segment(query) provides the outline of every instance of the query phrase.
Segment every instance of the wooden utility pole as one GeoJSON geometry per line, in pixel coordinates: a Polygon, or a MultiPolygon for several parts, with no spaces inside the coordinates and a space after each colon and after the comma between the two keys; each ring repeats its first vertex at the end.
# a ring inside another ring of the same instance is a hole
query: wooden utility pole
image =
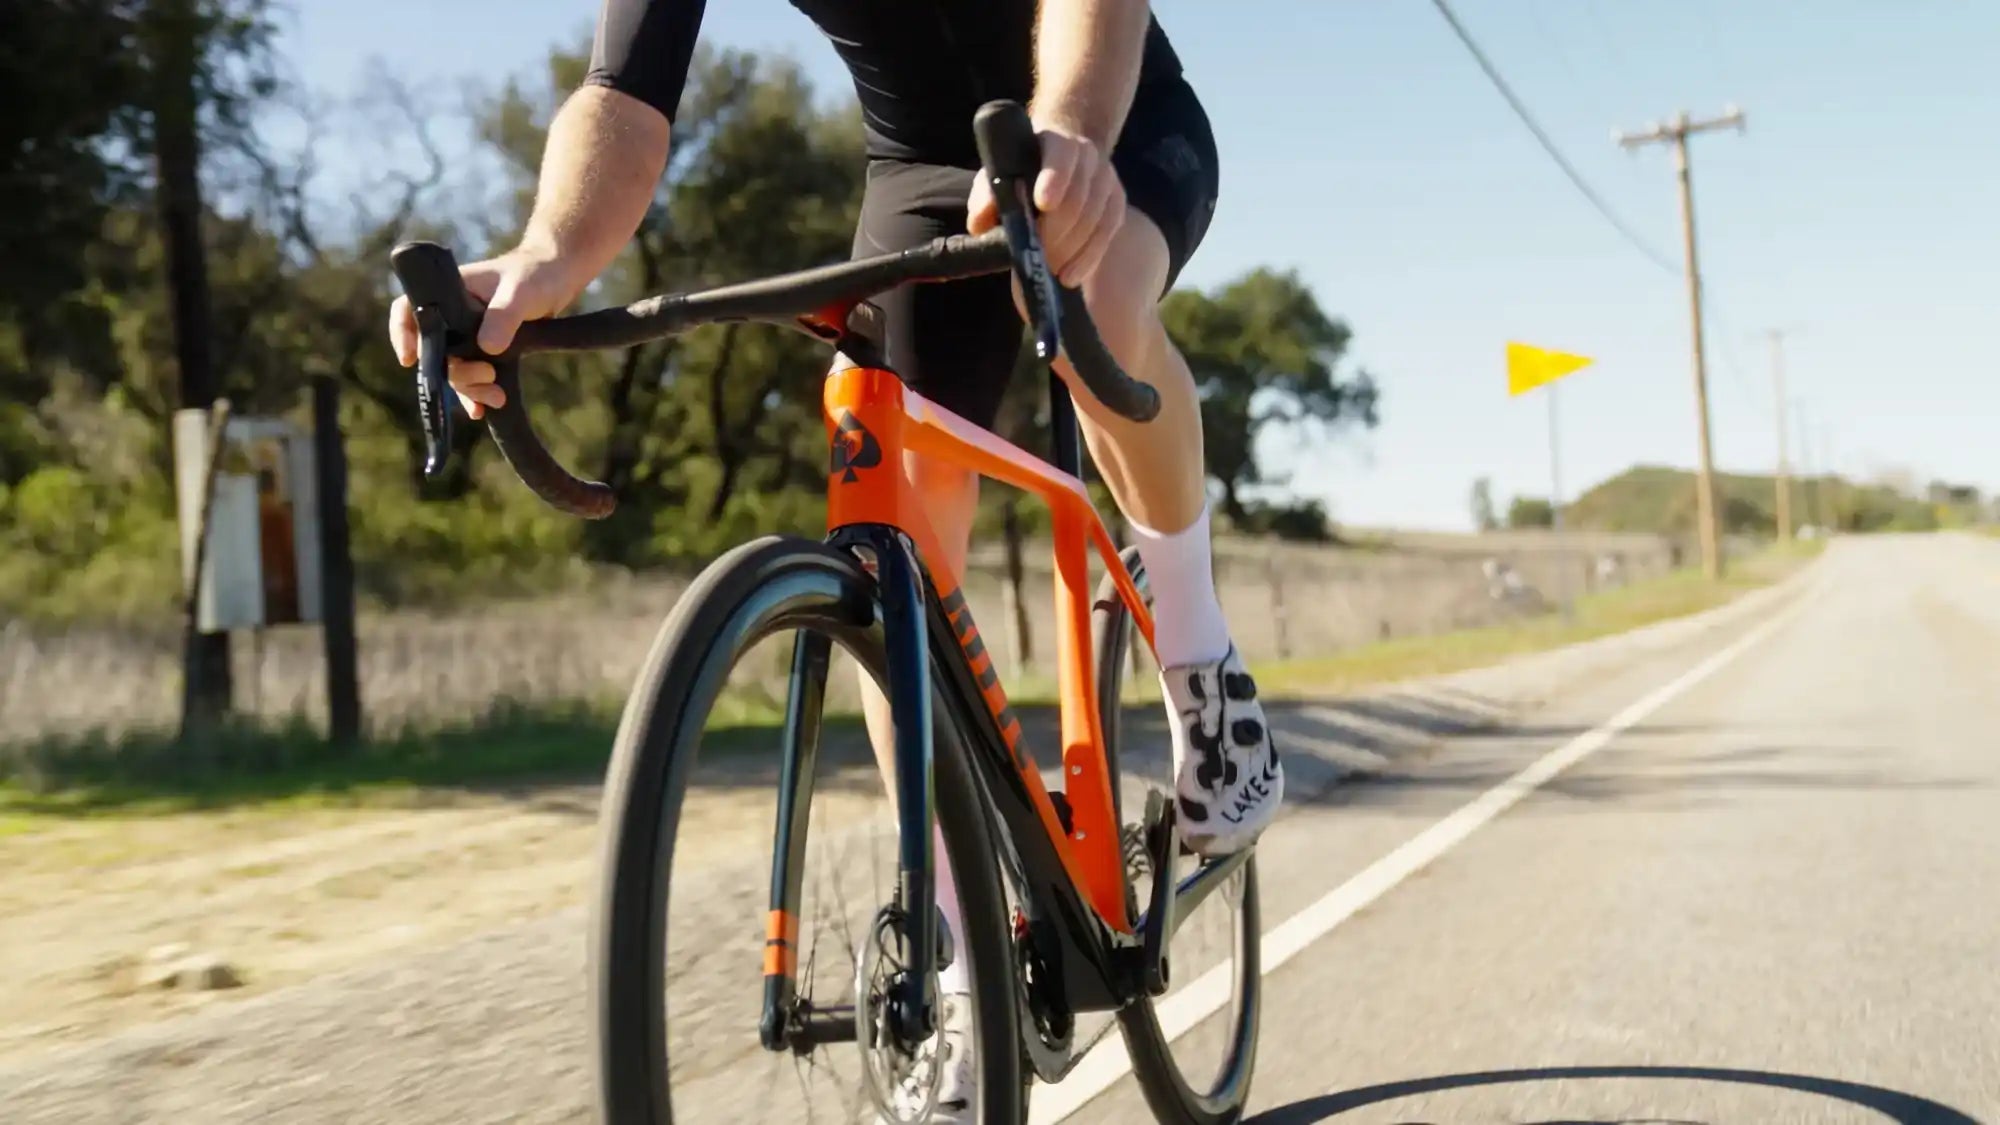
{"type": "Polygon", "coordinates": [[[1614,132],[1614,140],[1628,150],[1655,143],[1672,144],[1678,182],[1693,348],[1693,367],[1699,438],[1699,462],[1697,474],[1697,518],[1704,572],[1711,580],[1720,577],[1722,564],[1718,506],[1715,492],[1702,315],[1702,292],[1698,262],[1690,164],[1687,141],[1693,134],[1725,128],[1743,129],[1745,118],[1741,110],[1729,106],[1721,117],[1696,121],[1683,111],[1668,122],[1653,124],[1639,133],[1614,132]]]}
{"type": "Polygon", "coordinates": [[[1787,401],[1782,341],[1786,334],[1785,330],[1773,329],[1768,334],[1771,347],[1772,371],[1776,408],[1777,430],[1776,515],[1779,542],[1790,542],[1794,536],[1791,507],[1792,491],[1788,458],[1789,411],[1787,401]]]}

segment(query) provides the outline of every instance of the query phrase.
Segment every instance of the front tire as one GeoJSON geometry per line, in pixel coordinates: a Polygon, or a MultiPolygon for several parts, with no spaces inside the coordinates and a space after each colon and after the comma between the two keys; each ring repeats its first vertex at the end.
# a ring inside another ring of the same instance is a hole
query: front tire
{"type": "MultiPolygon", "coordinates": [[[[827,634],[884,685],[886,663],[875,584],[852,555],[817,542],[770,536],[742,546],[712,563],[678,601],[659,633],[620,723],[600,810],[599,891],[591,920],[590,975],[599,1118],[610,1125],[663,1125],[692,1117],[676,1115],[667,1045],[667,956],[678,943],[762,942],[758,933],[670,932],[672,884],[680,817],[703,732],[732,667],[758,639],[784,631],[810,629],[827,634]]],[[[978,1119],[984,1125],[1018,1125],[1026,1118],[1017,1011],[1012,1003],[980,1003],[981,995],[1012,997],[1012,959],[1004,895],[987,815],[964,752],[942,730],[936,742],[933,803],[958,886],[965,933],[956,936],[974,982],[1010,982],[974,989],[975,1036],[980,1062],[978,1119]]],[[[755,1021],[721,1032],[757,1039],[755,1021]]]]}

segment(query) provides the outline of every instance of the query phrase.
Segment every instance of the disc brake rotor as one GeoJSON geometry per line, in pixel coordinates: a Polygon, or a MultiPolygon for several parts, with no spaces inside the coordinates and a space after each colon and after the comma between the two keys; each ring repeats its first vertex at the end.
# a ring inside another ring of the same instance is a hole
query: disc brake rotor
{"type": "Polygon", "coordinates": [[[934,1052],[907,1048],[895,1033],[891,1010],[896,988],[908,972],[899,953],[903,943],[900,912],[885,906],[877,915],[859,956],[855,998],[857,1034],[869,1096],[885,1121],[901,1125],[917,1125],[928,1120],[935,1109],[943,1070],[934,1052]]]}

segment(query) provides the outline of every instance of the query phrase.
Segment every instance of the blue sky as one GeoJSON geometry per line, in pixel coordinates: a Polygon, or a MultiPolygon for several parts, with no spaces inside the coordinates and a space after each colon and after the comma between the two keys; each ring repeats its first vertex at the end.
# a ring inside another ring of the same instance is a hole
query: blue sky
{"type": "MultiPolygon", "coordinates": [[[[1749,131],[1706,134],[1692,142],[1702,262],[1710,293],[1710,392],[1717,464],[1727,470],[1766,471],[1776,456],[1767,328],[1784,326],[1790,389],[1827,433],[1837,468],[1860,476],[1893,467],[2000,490],[2000,220],[1997,216],[2000,4],[1939,0],[1815,0],[1809,5],[1760,0],[1457,0],[1460,17],[1583,174],[1656,249],[1680,261],[1672,167],[1664,148],[1625,153],[1611,137],[1685,108],[1701,116],[1740,103],[1749,131]]],[[[1510,338],[1588,354],[1598,363],[1561,384],[1563,473],[1570,492],[1637,462],[1693,465],[1696,446],[1683,280],[1643,257],[1591,210],[1518,123],[1427,0],[1157,0],[1155,7],[1217,125],[1224,183],[1216,223],[1182,281],[1207,288],[1260,264],[1296,269],[1354,332],[1353,361],[1376,373],[1384,390],[1380,430],[1309,446],[1276,442],[1297,491],[1325,498],[1337,518],[1357,525],[1464,528],[1470,482],[1488,474],[1502,497],[1548,490],[1547,417],[1540,399],[1506,397],[1501,356],[1510,338]]],[[[592,0],[296,0],[283,46],[304,81],[335,95],[362,88],[372,62],[453,99],[464,83],[532,72],[550,44],[587,35],[597,8],[592,0]]],[[[709,0],[708,42],[788,51],[832,94],[848,90],[845,72],[811,24],[782,0],[709,0]]]]}

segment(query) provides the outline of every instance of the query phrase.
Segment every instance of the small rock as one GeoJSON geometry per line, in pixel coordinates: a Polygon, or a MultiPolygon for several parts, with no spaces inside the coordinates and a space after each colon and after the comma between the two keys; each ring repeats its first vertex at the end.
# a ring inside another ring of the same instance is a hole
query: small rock
{"type": "Polygon", "coordinates": [[[149,956],[149,964],[141,976],[141,983],[144,987],[162,990],[211,991],[241,987],[241,975],[222,958],[211,954],[187,954],[173,960],[154,962],[149,956]]]}
{"type": "Polygon", "coordinates": [[[179,963],[178,987],[188,990],[209,991],[231,989],[242,986],[241,977],[232,966],[220,958],[212,955],[202,955],[188,958],[179,963]]]}

